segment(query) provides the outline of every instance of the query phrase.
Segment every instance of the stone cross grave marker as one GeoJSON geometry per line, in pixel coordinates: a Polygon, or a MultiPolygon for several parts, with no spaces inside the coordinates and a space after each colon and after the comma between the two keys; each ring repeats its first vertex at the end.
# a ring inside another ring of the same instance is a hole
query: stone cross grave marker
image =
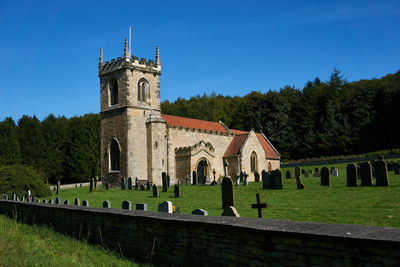
{"type": "Polygon", "coordinates": [[[165,172],[163,172],[162,175],[162,180],[163,192],[167,192],[168,188],[167,183],[167,176],[165,172]]]}
{"type": "Polygon", "coordinates": [[[379,160],[375,162],[375,172],[376,182],[376,186],[389,186],[388,174],[386,162],[383,160],[379,160]]]}
{"type": "Polygon", "coordinates": [[[149,191],[151,187],[150,181],[147,181],[146,186],[146,190],[149,191]]]}
{"type": "Polygon", "coordinates": [[[180,187],[178,184],[175,184],[174,187],[174,194],[176,198],[181,196],[181,192],[180,187]]]}
{"type": "Polygon", "coordinates": [[[133,209],[132,208],[132,204],[131,201],[128,201],[126,200],[122,202],[122,209],[129,210],[133,209]]]}
{"type": "Polygon", "coordinates": [[[370,163],[371,162],[363,162],[365,163],[361,163],[360,168],[361,186],[372,186],[372,167],[370,163]]]}
{"type": "Polygon", "coordinates": [[[321,167],[321,186],[330,186],[330,173],[328,168],[327,167],[323,167],[322,169],[321,167]]]}
{"type": "Polygon", "coordinates": [[[87,207],[89,207],[89,201],[87,200],[83,200],[82,202],[82,206],[87,207]]]}
{"type": "Polygon", "coordinates": [[[158,205],[158,212],[160,212],[173,213],[172,202],[170,201],[166,201],[161,203],[158,205]]]}
{"type": "Polygon", "coordinates": [[[109,200],[105,200],[103,203],[103,208],[111,208],[111,202],[109,200]]]}
{"type": "Polygon", "coordinates": [[[346,186],[349,187],[357,187],[358,167],[353,163],[351,163],[347,165],[346,170],[346,178],[347,182],[346,186]]]}
{"type": "Polygon", "coordinates": [[[80,202],[79,198],[75,198],[74,203],[74,205],[80,206],[80,202]]]}
{"type": "Polygon", "coordinates": [[[138,190],[139,188],[139,182],[137,176],[135,179],[135,189],[138,190]]]}
{"type": "Polygon", "coordinates": [[[158,189],[156,185],[157,184],[153,184],[153,188],[152,186],[153,192],[153,197],[158,197],[159,196],[158,189]]]}
{"type": "Polygon", "coordinates": [[[297,166],[295,168],[295,176],[293,177],[297,178],[295,177],[300,177],[300,168],[301,167],[297,166]]]}
{"type": "Polygon", "coordinates": [[[234,192],[232,180],[228,177],[224,177],[221,184],[222,196],[222,208],[225,209],[225,208],[230,206],[234,206],[234,192]]]}
{"type": "Polygon", "coordinates": [[[208,212],[206,210],[202,209],[195,209],[197,210],[193,210],[192,213],[192,214],[197,215],[199,215],[208,216],[208,212]]]}
{"type": "Polygon", "coordinates": [[[247,185],[248,184],[247,179],[249,175],[246,173],[246,170],[243,174],[243,185],[247,185]]]}
{"type": "Polygon", "coordinates": [[[261,203],[260,198],[260,196],[258,192],[256,195],[256,199],[257,203],[256,204],[252,204],[252,206],[251,207],[258,210],[258,218],[262,218],[262,208],[267,208],[267,204],[265,203],[261,203]]]}
{"type": "Polygon", "coordinates": [[[240,216],[237,211],[235,207],[231,206],[229,206],[225,208],[221,216],[227,216],[240,217],[240,216]]]}
{"type": "Polygon", "coordinates": [[[296,183],[297,189],[304,189],[304,185],[301,181],[300,176],[298,177],[296,177],[296,183]]]}
{"type": "Polygon", "coordinates": [[[260,180],[260,175],[256,170],[254,173],[254,180],[255,182],[259,182],[260,180]]]}
{"type": "Polygon", "coordinates": [[[136,203],[136,210],[140,210],[147,211],[147,204],[145,203],[136,203]]]}
{"type": "Polygon", "coordinates": [[[132,179],[130,176],[128,179],[128,189],[131,190],[133,189],[133,184],[132,179]]]}
{"type": "Polygon", "coordinates": [[[192,184],[195,185],[197,184],[197,176],[196,171],[193,171],[192,174],[192,184]]]}
{"type": "MultiPolygon", "coordinates": [[[[288,179],[292,178],[291,177],[291,173],[288,169],[285,174],[285,178],[288,179]]],[[[296,176],[295,175],[295,177],[296,177],[296,176]]]]}
{"type": "Polygon", "coordinates": [[[121,186],[121,188],[123,191],[126,187],[125,183],[125,179],[122,177],[120,182],[121,186]]]}

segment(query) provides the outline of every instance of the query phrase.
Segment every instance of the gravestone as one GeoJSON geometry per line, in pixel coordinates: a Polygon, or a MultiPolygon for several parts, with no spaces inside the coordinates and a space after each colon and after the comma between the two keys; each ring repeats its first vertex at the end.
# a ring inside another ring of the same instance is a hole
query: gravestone
{"type": "Polygon", "coordinates": [[[293,177],[297,178],[295,177],[300,177],[301,173],[300,175],[300,168],[301,167],[297,166],[295,168],[295,176],[293,177]]]}
{"type": "Polygon", "coordinates": [[[132,208],[132,204],[131,201],[128,201],[126,200],[122,202],[122,209],[129,210],[133,209],[132,208]]]}
{"type": "Polygon", "coordinates": [[[80,202],[79,198],[75,198],[74,203],[74,205],[80,206],[80,202]]]}
{"type": "Polygon", "coordinates": [[[304,189],[304,183],[303,185],[300,179],[300,175],[299,177],[296,177],[296,181],[297,189],[304,189]]]}
{"type": "Polygon", "coordinates": [[[350,187],[356,187],[357,185],[358,170],[356,165],[353,163],[349,164],[348,164],[346,168],[347,186],[350,187]]]}
{"type": "Polygon", "coordinates": [[[162,175],[162,180],[163,192],[167,192],[168,187],[167,184],[167,176],[165,172],[163,172],[162,175]]]}
{"type": "Polygon", "coordinates": [[[193,210],[192,213],[192,214],[197,215],[199,215],[208,216],[208,212],[206,210],[202,209],[195,209],[197,210],[193,210]]]}
{"type": "Polygon", "coordinates": [[[149,191],[151,187],[150,181],[147,181],[146,186],[146,190],[149,191]]]}
{"type": "Polygon", "coordinates": [[[277,169],[270,172],[271,184],[271,189],[277,189],[282,190],[283,188],[283,182],[281,170],[277,169]]]}
{"type": "Polygon", "coordinates": [[[371,162],[365,162],[361,164],[360,169],[361,186],[372,186],[372,167],[370,163],[371,162]]]}
{"type": "MultiPolygon", "coordinates": [[[[25,197],[23,195],[21,198],[22,203],[23,202],[25,201],[25,197]]],[[[39,202],[40,204],[40,199],[39,202]]],[[[4,197],[3,198],[4,200],[4,197]]]]}
{"type": "Polygon", "coordinates": [[[140,186],[140,190],[143,190],[144,192],[145,188],[144,184],[141,184],[140,186]]]}
{"type": "Polygon", "coordinates": [[[258,194],[257,192],[256,197],[257,202],[256,204],[252,204],[251,207],[258,210],[258,218],[262,218],[262,209],[267,207],[267,204],[265,203],[261,203],[260,196],[259,192],[258,194]]]}
{"type": "Polygon", "coordinates": [[[248,184],[247,179],[249,175],[245,172],[243,174],[243,185],[247,185],[248,184]]]}
{"type": "Polygon", "coordinates": [[[383,160],[379,160],[375,162],[375,170],[376,186],[389,186],[389,184],[387,168],[386,162],[383,160]]]}
{"type": "MultiPolygon", "coordinates": [[[[291,173],[288,169],[288,171],[286,171],[285,177],[286,179],[290,179],[291,177],[291,173]]],[[[297,177],[299,176],[294,176],[297,177]]]]}
{"type": "Polygon", "coordinates": [[[60,194],[60,180],[57,181],[57,186],[56,191],[57,195],[60,194]]]}
{"type": "Polygon", "coordinates": [[[305,178],[309,178],[310,176],[310,172],[308,171],[307,170],[304,174],[305,178]]]}
{"type": "Polygon", "coordinates": [[[235,181],[235,185],[240,185],[240,175],[238,174],[237,173],[235,181]]]}
{"type": "MultiPolygon", "coordinates": [[[[55,201],[55,204],[61,204],[61,200],[60,197],[57,197],[55,201]]],[[[33,200],[34,202],[36,201],[34,200],[33,200]]]]}
{"type": "Polygon", "coordinates": [[[89,188],[89,192],[92,192],[94,187],[94,178],[91,178],[89,188]]]}
{"type": "Polygon", "coordinates": [[[54,199],[49,199],[48,203],[50,204],[54,204],[54,199]]]}
{"type": "MultiPolygon", "coordinates": [[[[313,174],[313,177],[316,178],[320,177],[321,176],[320,173],[315,171],[313,174]]],[[[317,167],[316,169],[318,169],[317,167]]]]}
{"type": "Polygon", "coordinates": [[[319,172],[319,168],[316,167],[314,170],[314,172],[319,172]]]}
{"type": "Polygon", "coordinates": [[[301,169],[301,173],[304,174],[305,174],[306,170],[305,172],[305,169],[301,169]]]}
{"type": "Polygon", "coordinates": [[[244,176],[243,172],[241,172],[239,173],[240,177],[240,183],[243,183],[243,178],[244,178],[243,174],[244,176]]]}
{"type": "Polygon", "coordinates": [[[89,207],[89,201],[87,200],[83,200],[82,202],[82,206],[87,207],[89,207]]]}
{"type": "Polygon", "coordinates": [[[240,217],[240,216],[235,208],[236,207],[230,206],[229,206],[225,208],[221,216],[227,216],[240,217]]]}
{"type": "Polygon", "coordinates": [[[111,208],[111,202],[107,200],[106,199],[103,203],[103,208],[111,208]]]}
{"type": "Polygon", "coordinates": [[[95,177],[94,182],[94,187],[96,191],[97,189],[98,177],[95,177]]]}
{"type": "Polygon", "coordinates": [[[69,205],[69,203],[70,205],[69,200],[65,200],[64,203],[64,205],[69,205]]]}
{"type": "Polygon", "coordinates": [[[333,177],[337,177],[339,175],[338,171],[339,170],[334,167],[332,167],[331,170],[331,174],[333,177]]]}
{"type": "Polygon", "coordinates": [[[135,190],[138,190],[139,188],[139,182],[137,176],[135,179],[135,190]]]}
{"type": "Polygon", "coordinates": [[[133,184],[132,179],[130,176],[128,179],[128,189],[131,190],[133,189],[133,184]]]}
{"type": "Polygon", "coordinates": [[[170,177],[171,176],[167,175],[167,187],[170,188],[170,177]]]}
{"type": "Polygon", "coordinates": [[[120,185],[121,183],[121,188],[123,191],[126,187],[125,180],[125,178],[121,178],[120,185]]]}
{"type": "Polygon", "coordinates": [[[180,187],[178,184],[175,184],[174,187],[174,194],[176,198],[181,196],[181,192],[180,187]]]}
{"type": "Polygon", "coordinates": [[[234,206],[234,192],[232,180],[228,177],[224,177],[221,184],[222,196],[222,208],[224,209],[230,206],[234,206]]]}
{"type": "Polygon", "coordinates": [[[160,212],[173,213],[172,202],[170,201],[166,201],[161,203],[158,205],[158,212],[160,212]]]}
{"type": "Polygon", "coordinates": [[[159,196],[158,189],[156,185],[157,184],[153,184],[153,188],[152,186],[153,192],[153,197],[158,197],[159,196]]]}
{"type": "MultiPolygon", "coordinates": [[[[32,200],[32,202],[37,202],[37,198],[35,197],[33,197],[32,200]]],[[[56,205],[57,203],[57,197],[59,199],[57,196],[56,201],[56,205]]],[[[58,204],[60,204],[59,202],[58,204]]],[[[18,199],[18,198],[17,197],[17,199],[18,199]]]]}
{"type": "Polygon", "coordinates": [[[187,187],[190,181],[188,177],[189,176],[186,176],[185,180],[185,184],[187,187]]]}
{"type": "Polygon", "coordinates": [[[145,203],[136,203],[136,210],[142,210],[147,211],[147,204],[145,203]]]}
{"type": "Polygon", "coordinates": [[[43,199],[42,202],[43,204],[47,204],[47,200],[45,199],[43,199]]]}
{"type": "Polygon", "coordinates": [[[260,175],[257,171],[255,172],[254,173],[254,178],[255,182],[259,182],[260,180],[260,175]]]}
{"type": "Polygon", "coordinates": [[[197,184],[197,178],[196,171],[193,171],[192,174],[192,184],[195,185],[197,184]]]}
{"type": "Polygon", "coordinates": [[[16,194],[12,194],[12,199],[13,201],[17,201],[17,195],[16,194]]]}
{"type": "Polygon", "coordinates": [[[321,186],[330,186],[330,173],[328,168],[327,167],[323,167],[322,169],[321,167],[321,186]]]}
{"type": "Polygon", "coordinates": [[[394,169],[394,162],[387,162],[387,166],[388,172],[395,170],[394,169]]]}
{"type": "Polygon", "coordinates": [[[269,189],[271,185],[270,177],[270,173],[265,171],[264,169],[262,172],[263,190],[264,189],[269,189]]]}
{"type": "Polygon", "coordinates": [[[400,174],[400,163],[396,162],[398,163],[394,163],[392,169],[393,169],[395,174],[400,174]]]}

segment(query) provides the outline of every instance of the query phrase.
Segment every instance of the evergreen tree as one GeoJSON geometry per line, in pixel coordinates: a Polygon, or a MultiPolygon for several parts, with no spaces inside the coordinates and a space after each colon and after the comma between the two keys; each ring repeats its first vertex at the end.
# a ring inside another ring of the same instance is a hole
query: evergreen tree
{"type": "Polygon", "coordinates": [[[20,149],[18,139],[18,130],[16,125],[12,118],[6,118],[4,121],[0,122],[0,165],[10,165],[15,164],[20,162],[20,149]]]}

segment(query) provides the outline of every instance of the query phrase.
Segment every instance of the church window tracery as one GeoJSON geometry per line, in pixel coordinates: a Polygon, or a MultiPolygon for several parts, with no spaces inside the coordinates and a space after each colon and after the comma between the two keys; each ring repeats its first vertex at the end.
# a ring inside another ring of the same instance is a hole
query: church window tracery
{"type": "Polygon", "coordinates": [[[150,98],[150,86],[147,80],[143,78],[139,80],[138,85],[138,101],[145,102],[147,102],[150,98]]]}
{"type": "Polygon", "coordinates": [[[257,156],[255,152],[252,152],[252,153],[250,157],[251,172],[256,172],[257,170],[257,156]]]}
{"type": "Polygon", "coordinates": [[[120,149],[118,143],[115,139],[112,139],[110,146],[110,169],[113,171],[119,171],[120,169],[120,149]]]}

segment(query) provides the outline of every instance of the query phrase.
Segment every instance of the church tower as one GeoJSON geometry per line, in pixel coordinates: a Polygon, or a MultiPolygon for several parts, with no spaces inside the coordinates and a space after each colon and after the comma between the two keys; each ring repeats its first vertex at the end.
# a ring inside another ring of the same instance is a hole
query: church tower
{"type": "Polygon", "coordinates": [[[161,183],[160,176],[166,165],[167,146],[165,142],[166,130],[165,121],[161,118],[160,87],[161,64],[159,50],[157,46],[155,61],[137,57],[130,54],[127,38],[125,41],[123,58],[112,59],[109,63],[104,61],[102,48],[100,52],[100,57],[98,66],[100,82],[101,113],[101,179],[110,187],[118,187],[121,179],[131,177],[133,181],[137,178],[141,180],[148,180],[157,184],[161,183]]]}

